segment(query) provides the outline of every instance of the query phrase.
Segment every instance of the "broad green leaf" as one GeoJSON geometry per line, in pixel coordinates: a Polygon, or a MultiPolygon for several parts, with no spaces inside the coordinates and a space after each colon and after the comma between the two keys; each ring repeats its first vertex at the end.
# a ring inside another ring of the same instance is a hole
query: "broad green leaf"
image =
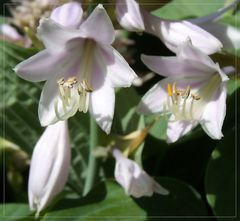
{"type": "Polygon", "coordinates": [[[188,19],[203,16],[210,14],[214,12],[218,9],[224,6],[224,0],[210,0],[212,1],[206,0],[196,0],[192,1],[186,0],[174,0],[152,13],[162,18],[169,19],[188,19]]]}
{"type": "Polygon", "coordinates": [[[170,191],[169,195],[165,196],[154,194],[154,197],[143,197],[139,199],[135,199],[127,196],[119,185],[111,181],[107,181],[106,186],[102,183],[85,198],[77,200],[62,200],[50,211],[44,215],[42,220],[46,221],[51,219],[53,221],[59,218],[66,220],[76,221],[80,220],[84,221],[97,219],[104,220],[119,220],[123,219],[140,220],[146,220],[151,217],[172,216],[177,216],[181,219],[181,216],[203,216],[207,214],[206,208],[200,196],[193,188],[182,182],[168,178],[162,178],[158,180],[162,185],[170,191]]]}
{"type": "Polygon", "coordinates": [[[32,211],[30,211],[29,206],[26,204],[8,203],[4,204],[1,204],[0,207],[0,220],[3,221],[13,221],[34,220],[34,216],[32,215],[32,211]]]}
{"type": "Polygon", "coordinates": [[[225,220],[223,216],[235,216],[237,207],[236,200],[237,195],[236,188],[237,183],[236,164],[237,143],[236,142],[236,132],[234,127],[219,143],[212,153],[208,166],[205,179],[206,193],[207,199],[209,204],[213,210],[214,214],[219,217],[218,220],[225,220]]]}
{"type": "Polygon", "coordinates": [[[1,59],[0,68],[1,72],[0,79],[1,82],[0,87],[2,94],[2,98],[0,102],[0,109],[10,106],[16,102],[17,98],[17,93],[20,88],[18,88],[18,84],[19,84],[18,78],[15,74],[12,69],[21,61],[25,59],[36,52],[35,50],[31,49],[26,49],[15,45],[5,41],[0,41],[0,61],[1,59]]]}
{"type": "Polygon", "coordinates": [[[155,122],[153,126],[150,131],[150,134],[157,139],[164,140],[166,140],[166,133],[168,120],[168,116],[167,115],[163,116],[158,116],[155,115],[151,116],[146,116],[145,118],[146,124],[155,120],[155,122]]]}
{"type": "Polygon", "coordinates": [[[114,120],[113,124],[112,133],[122,134],[126,134],[134,131],[140,128],[138,128],[138,127],[140,119],[140,115],[136,113],[136,107],[140,100],[140,98],[133,87],[129,88],[127,88],[121,89],[116,92],[116,100],[114,120]]]}
{"type": "Polygon", "coordinates": [[[229,95],[233,94],[234,92],[240,88],[240,79],[238,78],[234,78],[230,80],[227,82],[227,90],[229,95]]]}

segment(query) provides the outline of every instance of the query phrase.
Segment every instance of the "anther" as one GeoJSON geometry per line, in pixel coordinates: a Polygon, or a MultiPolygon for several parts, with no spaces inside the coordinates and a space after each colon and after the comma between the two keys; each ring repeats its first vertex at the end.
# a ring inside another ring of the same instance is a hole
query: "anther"
{"type": "Polygon", "coordinates": [[[168,84],[168,96],[170,96],[171,98],[172,94],[172,89],[171,84],[168,84]]]}
{"type": "Polygon", "coordinates": [[[191,96],[194,100],[200,100],[201,99],[200,96],[196,95],[192,93],[191,96]]]}
{"type": "Polygon", "coordinates": [[[63,86],[65,82],[64,78],[62,78],[58,80],[57,83],[61,86],[63,86]]]}

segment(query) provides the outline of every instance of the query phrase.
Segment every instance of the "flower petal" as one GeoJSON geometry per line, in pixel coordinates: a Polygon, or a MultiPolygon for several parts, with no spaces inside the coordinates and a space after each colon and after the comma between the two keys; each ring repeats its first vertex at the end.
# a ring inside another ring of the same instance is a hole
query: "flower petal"
{"type": "Polygon", "coordinates": [[[225,85],[222,85],[215,93],[215,94],[210,102],[206,105],[205,110],[202,116],[202,120],[201,125],[205,132],[213,139],[221,139],[223,136],[222,131],[222,127],[223,123],[226,113],[226,96],[227,94],[225,85]]]}
{"type": "Polygon", "coordinates": [[[169,57],[151,56],[143,55],[142,54],[141,59],[146,66],[151,70],[163,76],[177,76],[181,75],[188,76],[199,76],[197,75],[203,76],[207,76],[212,73],[216,72],[216,68],[212,68],[208,66],[200,62],[202,61],[197,61],[191,60],[190,56],[188,59],[176,57],[169,57]]]}
{"type": "Polygon", "coordinates": [[[212,54],[219,51],[223,47],[220,41],[212,35],[201,28],[189,22],[185,21],[176,21],[164,20],[152,15],[148,13],[145,13],[145,22],[149,25],[146,25],[146,31],[160,38],[168,48],[174,52],[178,52],[177,51],[178,46],[189,39],[191,40],[193,45],[206,54],[212,54]]]}
{"type": "Polygon", "coordinates": [[[75,38],[81,37],[81,31],[77,30],[63,26],[54,21],[54,20],[46,18],[44,18],[40,20],[40,24],[37,30],[37,34],[39,37],[43,42],[46,48],[55,51],[63,50],[67,42],[72,39],[75,38]]]}
{"type": "Polygon", "coordinates": [[[199,62],[207,66],[213,70],[213,71],[216,70],[216,65],[209,56],[204,53],[196,47],[191,44],[193,43],[189,40],[179,46],[178,49],[177,56],[180,58],[186,59],[190,59],[192,61],[199,62]]]}
{"type": "Polygon", "coordinates": [[[121,25],[123,27],[129,31],[133,31],[140,32],[145,30],[144,23],[142,16],[141,10],[139,5],[136,1],[132,0],[117,0],[116,5],[116,13],[118,21],[121,25]]]}
{"type": "Polygon", "coordinates": [[[177,140],[188,133],[197,126],[198,122],[196,121],[182,121],[184,120],[173,121],[174,118],[173,115],[172,115],[169,120],[168,124],[167,133],[167,142],[170,143],[176,142],[177,140]]]}
{"type": "Polygon", "coordinates": [[[123,187],[126,193],[127,194],[137,198],[144,196],[152,196],[154,192],[156,192],[163,195],[166,195],[170,192],[164,188],[159,184],[151,177],[135,162],[125,157],[118,149],[114,149],[113,152],[113,156],[114,156],[116,160],[116,164],[114,173],[116,181],[123,187]]]}
{"type": "Polygon", "coordinates": [[[34,149],[31,161],[29,179],[28,192],[30,208],[32,209],[36,209],[38,213],[50,202],[52,198],[62,190],[67,180],[70,163],[71,153],[70,148],[68,131],[67,122],[57,122],[59,123],[47,127],[43,134],[37,143],[34,149]]]}
{"type": "Polygon", "coordinates": [[[77,28],[80,26],[83,14],[83,11],[80,3],[76,2],[70,2],[54,9],[51,14],[50,18],[63,26],[71,28],[77,28]]]}
{"type": "Polygon", "coordinates": [[[6,38],[10,38],[10,39],[15,41],[19,41],[23,40],[23,36],[20,35],[15,28],[7,24],[1,24],[0,27],[0,34],[5,36],[6,38]]]}
{"type": "Polygon", "coordinates": [[[95,65],[93,66],[92,81],[93,92],[90,94],[89,105],[89,110],[96,120],[98,125],[108,134],[109,134],[111,129],[114,111],[115,101],[115,95],[114,90],[105,77],[106,73],[103,68],[98,66],[98,62],[95,62],[95,65]]]}
{"type": "Polygon", "coordinates": [[[64,108],[63,103],[60,97],[59,93],[58,84],[57,85],[58,78],[52,78],[47,81],[44,86],[41,95],[39,103],[38,112],[39,119],[42,126],[48,126],[48,125],[56,123],[58,121],[67,119],[75,114],[78,108],[78,98],[77,93],[78,92],[74,91],[76,93],[72,95],[72,98],[68,107],[64,108]]]}
{"type": "Polygon", "coordinates": [[[110,46],[109,47],[105,46],[100,48],[100,53],[98,57],[106,66],[107,70],[107,76],[106,76],[113,87],[131,87],[133,80],[138,77],[137,76],[130,66],[128,64],[120,54],[115,49],[110,46]]]}
{"type": "Polygon", "coordinates": [[[137,110],[138,112],[143,114],[154,113],[163,113],[168,111],[166,106],[168,94],[167,96],[167,86],[169,82],[169,79],[167,78],[162,80],[161,81],[153,86],[144,96],[138,106],[137,110]]]}
{"type": "Polygon", "coordinates": [[[240,47],[240,33],[239,29],[235,28],[235,27],[223,24],[222,24],[215,22],[211,22],[213,23],[209,23],[201,24],[200,26],[207,31],[218,38],[223,44],[223,47],[226,49],[239,49],[240,47]]]}
{"type": "Polygon", "coordinates": [[[65,68],[60,65],[65,59],[65,54],[63,53],[53,53],[46,49],[42,51],[33,56],[17,65],[14,69],[15,72],[22,78],[29,81],[36,82],[43,81],[49,78],[50,77],[54,76],[59,73],[60,69],[65,68]]]}
{"type": "Polygon", "coordinates": [[[86,21],[84,21],[80,27],[80,30],[83,37],[91,38],[100,43],[105,44],[110,44],[114,41],[115,35],[114,28],[110,19],[107,13],[101,4],[99,4],[89,16],[86,21]]]}

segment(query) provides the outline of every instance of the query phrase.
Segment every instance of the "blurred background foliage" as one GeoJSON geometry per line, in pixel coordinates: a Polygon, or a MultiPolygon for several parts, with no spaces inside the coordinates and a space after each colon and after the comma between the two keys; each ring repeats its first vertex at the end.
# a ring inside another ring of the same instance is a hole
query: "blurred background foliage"
{"type": "MultiPolygon", "coordinates": [[[[114,141],[121,147],[131,146],[138,147],[134,152],[133,158],[151,175],[170,191],[170,196],[155,195],[150,198],[144,197],[140,199],[136,199],[126,196],[121,187],[114,182],[113,178],[114,162],[113,158],[99,158],[99,172],[95,187],[87,196],[83,196],[83,188],[88,166],[89,142],[89,114],[80,114],[70,119],[69,125],[71,138],[72,156],[72,163],[68,182],[65,189],[43,213],[38,220],[57,220],[61,218],[65,220],[92,220],[96,219],[105,220],[152,220],[156,219],[169,220],[216,220],[239,220],[236,216],[238,208],[237,203],[237,162],[238,158],[237,143],[239,112],[237,108],[237,102],[239,98],[240,77],[232,78],[228,83],[227,115],[223,127],[224,138],[219,141],[212,140],[198,127],[189,134],[170,146],[165,141],[167,119],[163,117],[158,119],[150,129],[148,134],[141,131],[133,139],[123,139],[123,136],[137,130],[142,130],[154,120],[156,116],[143,117],[136,114],[136,106],[145,92],[155,83],[162,78],[155,76],[140,87],[116,90],[116,100],[115,115],[111,136],[107,136],[99,130],[98,135],[99,146],[103,147],[114,141]]],[[[0,205],[1,220],[11,221],[34,220],[34,215],[29,209],[27,203],[27,184],[29,164],[33,148],[44,129],[40,126],[37,114],[38,102],[42,87],[42,83],[30,83],[19,78],[14,73],[12,68],[21,61],[36,53],[37,49],[32,48],[28,49],[0,40],[0,89],[1,93],[0,106],[0,122],[1,126],[0,145],[2,187],[1,197],[5,204],[0,205]]],[[[147,1],[143,2],[148,10],[152,10],[155,15],[170,19],[180,19],[193,18],[206,15],[213,12],[222,7],[226,1],[222,0],[172,0],[168,4],[160,3],[148,4],[147,1]]],[[[158,39],[147,34],[140,35],[126,32],[126,37],[135,43],[120,50],[140,77],[145,75],[150,71],[140,62],[140,53],[168,56],[172,54],[158,39]]],[[[230,51],[226,55],[213,55],[220,65],[227,63],[239,68],[239,51],[230,51]]],[[[240,11],[234,14],[230,11],[222,17],[221,22],[240,28],[240,11]]],[[[0,22],[5,22],[2,14],[0,22]]],[[[110,11],[112,6],[107,5],[110,11]]]]}

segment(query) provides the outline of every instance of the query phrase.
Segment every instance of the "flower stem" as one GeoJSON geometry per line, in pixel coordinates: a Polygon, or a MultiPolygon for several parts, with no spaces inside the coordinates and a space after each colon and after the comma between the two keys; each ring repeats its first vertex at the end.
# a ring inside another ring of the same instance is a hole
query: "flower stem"
{"type": "Polygon", "coordinates": [[[89,154],[88,165],[86,179],[83,192],[83,195],[85,195],[90,191],[94,184],[95,178],[96,180],[97,170],[97,161],[95,156],[94,155],[94,149],[97,145],[98,140],[97,127],[95,120],[90,116],[90,139],[89,144],[90,142],[89,154]]]}

